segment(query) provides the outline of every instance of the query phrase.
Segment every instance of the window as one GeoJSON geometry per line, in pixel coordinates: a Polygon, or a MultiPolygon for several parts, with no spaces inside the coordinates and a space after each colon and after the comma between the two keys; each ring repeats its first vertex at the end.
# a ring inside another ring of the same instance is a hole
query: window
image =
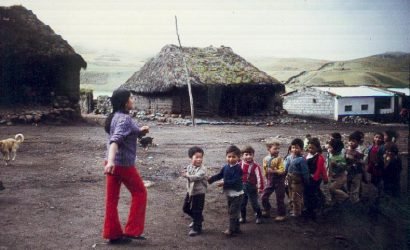
{"type": "Polygon", "coordinates": [[[368,105],[367,104],[363,104],[362,106],[361,104],[361,110],[363,111],[367,111],[368,109],[368,105]]]}
{"type": "Polygon", "coordinates": [[[352,110],[352,105],[346,105],[345,108],[345,112],[353,111],[352,110]]]}
{"type": "Polygon", "coordinates": [[[313,103],[316,103],[318,101],[315,99],[313,99],[313,103]]]}

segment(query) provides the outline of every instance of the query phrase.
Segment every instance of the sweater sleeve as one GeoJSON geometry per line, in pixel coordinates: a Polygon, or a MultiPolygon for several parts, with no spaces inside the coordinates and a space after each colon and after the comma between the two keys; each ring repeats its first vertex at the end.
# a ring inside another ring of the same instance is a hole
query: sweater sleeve
{"type": "Polygon", "coordinates": [[[264,157],[263,160],[262,164],[263,172],[263,173],[266,178],[268,173],[267,170],[267,166],[268,168],[267,163],[267,157],[264,157]]]}
{"type": "Polygon", "coordinates": [[[300,161],[300,165],[301,169],[300,170],[302,175],[304,179],[304,183],[306,184],[309,183],[309,175],[308,166],[306,160],[303,158],[301,158],[300,161]]]}
{"type": "Polygon", "coordinates": [[[317,180],[319,180],[320,178],[324,179],[322,180],[327,183],[328,181],[328,177],[325,165],[325,160],[323,156],[319,156],[318,158],[317,165],[317,169],[314,175],[314,179],[317,180]]]}
{"type": "Polygon", "coordinates": [[[124,140],[124,138],[128,136],[132,131],[131,122],[131,117],[127,116],[120,117],[115,125],[114,130],[111,136],[110,137],[110,144],[114,142],[118,144],[119,145],[121,145],[124,140]]]}
{"type": "Polygon", "coordinates": [[[197,181],[200,181],[204,179],[206,175],[206,168],[203,166],[201,166],[199,170],[193,175],[187,175],[188,180],[193,182],[197,181]]]}
{"type": "Polygon", "coordinates": [[[223,174],[225,167],[226,166],[222,167],[219,173],[215,175],[214,175],[208,179],[208,183],[211,184],[214,182],[219,180],[223,178],[223,174]]]}
{"type": "Polygon", "coordinates": [[[261,167],[257,164],[256,163],[255,171],[257,182],[257,186],[258,190],[264,190],[264,184],[263,175],[261,169],[261,167]]]}
{"type": "Polygon", "coordinates": [[[278,174],[282,174],[285,173],[285,164],[283,158],[279,156],[276,160],[275,158],[276,161],[278,174]]]}

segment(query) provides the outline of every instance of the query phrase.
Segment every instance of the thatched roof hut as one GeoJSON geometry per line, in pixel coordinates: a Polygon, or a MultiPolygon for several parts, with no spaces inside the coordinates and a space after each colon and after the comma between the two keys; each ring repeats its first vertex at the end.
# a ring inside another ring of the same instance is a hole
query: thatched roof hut
{"type": "Polygon", "coordinates": [[[156,56],[148,61],[141,69],[128,79],[121,87],[129,89],[141,98],[136,105],[153,112],[158,111],[178,113],[189,113],[189,106],[187,90],[187,82],[182,55],[186,58],[189,74],[189,80],[193,89],[196,112],[200,114],[229,116],[242,115],[251,115],[257,112],[271,111],[281,105],[279,95],[284,93],[284,86],[274,78],[261,71],[241,57],[233,52],[231,48],[222,46],[218,48],[212,47],[201,48],[183,47],[183,55],[178,46],[172,45],[166,45],[156,56]]]}
{"type": "Polygon", "coordinates": [[[28,10],[22,6],[14,6],[10,7],[0,7],[0,95],[0,105],[32,104],[47,105],[52,103],[56,96],[64,96],[73,104],[78,103],[79,97],[79,73],[81,68],[86,68],[86,63],[82,57],[60,36],[54,33],[51,28],[40,21],[32,11],[28,10]]]}

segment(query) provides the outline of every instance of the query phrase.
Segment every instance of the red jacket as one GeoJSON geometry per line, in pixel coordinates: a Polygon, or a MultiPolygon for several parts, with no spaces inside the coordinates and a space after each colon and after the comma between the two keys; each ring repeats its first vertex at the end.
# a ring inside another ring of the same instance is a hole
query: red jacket
{"type": "Polygon", "coordinates": [[[243,183],[247,183],[247,182],[255,186],[260,191],[264,189],[264,185],[263,176],[260,166],[255,162],[249,163],[242,161],[240,163],[242,170],[242,181],[243,183]]]}
{"type": "Polygon", "coordinates": [[[322,154],[317,153],[312,157],[308,159],[307,160],[309,169],[309,173],[311,177],[314,181],[318,181],[322,179],[324,182],[328,182],[328,176],[326,170],[325,164],[325,160],[322,154]]]}

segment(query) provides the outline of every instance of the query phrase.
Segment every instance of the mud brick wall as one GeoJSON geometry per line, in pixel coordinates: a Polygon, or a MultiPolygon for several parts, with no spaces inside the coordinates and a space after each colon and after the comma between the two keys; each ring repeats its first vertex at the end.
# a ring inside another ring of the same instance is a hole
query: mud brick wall
{"type": "Polygon", "coordinates": [[[143,111],[144,111],[148,113],[158,113],[156,112],[165,113],[170,113],[174,110],[173,109],[174,102],[172,97],[149,97],[137,95],[139,96],[133,96],[134,100],[134,110],[143,111]]]}
{"type": "Polygon", "coordinates": [[[311,88],[304,88],[284,96],[283,104],[283,108],[290,114],[313,116],[328,118],[333,118],[334,113],[335,105],[334,97],[326,92],[325,92],[311,88]]]}

